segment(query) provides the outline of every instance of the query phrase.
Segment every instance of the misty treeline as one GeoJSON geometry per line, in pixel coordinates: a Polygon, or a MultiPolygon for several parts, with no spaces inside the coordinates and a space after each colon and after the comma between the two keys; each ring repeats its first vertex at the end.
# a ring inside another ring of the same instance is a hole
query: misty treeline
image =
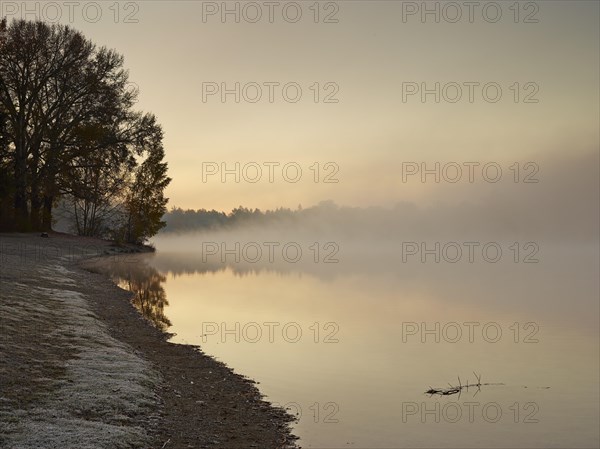
{"type": "Polygon", "coordinates": [[[288,221],[296,219],[299,217],[311,214],[313,210],[319,210],[326,207],[337,208],[332,202],[324,201],[317,206],[304,210],[300,205],[296,211],[288,208],[278,208],[274,210],[261,211],[259,208],[251,209],[241,206],[234,209],[229,213],[213,210],[200,209],[196,210],[190,209],[186,210],[176,207],[173,208],[166,213],[163,218],[167,225],[163,232],[169,232],[178,233],[191,231],[212,230],[216,230],[222,228],[233,227],[237,225],[258,224],[266,224],[275,221],[288,221]]]}
{"type": "MultiPolygon", "coordinates": [[[[391,223],[399,223],[399,218],[403,218],[404,223],[412,222],[411,217],[416,218],[416,208],[413,204],[402,203],[391,209],[373,207],[367,208],[339,206],[333,200],[324,200],[313,206],[304,208],[300,205],[295,209],[281,207],[271,210],[254,209],[240,206],[228,213],[215,210],[200,209],[196,210],[173,207],[164,215],[163,219],[167,225],[161,232],[167,234],[177,234],[191,232],[234,230],[243,228],[272,233],[278,230],[289,230],[293,229],[306,233],[317,233],[322,230],[327,235],[334,233],[338,235],[345,234],[354,235],[368,233],[381,226],[387,226],[391,223]]],[[[398,228],[399,224],[393,224],[394,229],[398,228]]]]}
{"type": "Polygon", "coordinates": [[[53,209],[59,204],[69,210],[73,230],[81,235],[106,237],[121,241],[141,243],[165,225],[161,219],[166,210],[164,191],[170,181],[164,160],[163,131],[153,115],[134,110],[138,92],[131,88],[123,57],[113,50],[97,46],[79,32],[67,26],[20,20],[8,24],[5,18],[0,24],[0,229],[21,231],[50,230],[53,224],[53,209]]]}
{"type": "Polygon", "coordinates": [[[449,228],[462,228],[462,224],[452,225],[452,217],[459,210],[466,215],[473,215],[476,210],[468,207],[454,208],[446,208],[439,206],[434,209],[425,209],[417,207],[414,203],[398,203],[393,208],[375,207],[366,208],[341,206],[330,200],[325,200],[314,206],[304,208],[300,205],[295,209],[281,207],[273,210],[263,210],[239,206],[228,213],[215,210],[200,209],[196,210],[190,209],[186,210],[176,207],[171,208],[163,217],[166,226],[161,233],[170,234],[203,231],[233,230],[242,228],[274,231],[275,229],[288,230],[293,229],[308,233],[322,231],[327,235],[346,235],[350,236],[367,235],[386,238],[437,228],[436,223],[440,223],[449,228]]]}
{"type": "MultiPolygon", "coordinates": [[[[170,235],[177,233],[225,231],[209,238],[236,238],[297,241],[301,239],[353,243],[344,246],[346,253],[350,246],[368,242],[386,243],[394,241],[411,241],[417,238],[453,241],[487,241],[501,239],[526,242],[535,240],[584,242],[597,244],[600,209],[598,181],[600,167],[598,149],[589,148],[566,154],[558,150],[549,152],[536,158],[543,169],[541,183],[527,185],[510,182],[503,184],[483,184],[474,189],[468,184],[461,190],[454,190],[456,201],[438,201],[427,204],[401,202],[388,206],[352,207],[337,205],[331,201],[323,201],[314,206],[271,210],[262,210],[239,207],[228,213],[212,210],[193,210],[171,209],[163,218],[167,223],[164,233],[170,235]]],[[[182,248],[188,248],[191,243],[183,238],[182,248]]]]}

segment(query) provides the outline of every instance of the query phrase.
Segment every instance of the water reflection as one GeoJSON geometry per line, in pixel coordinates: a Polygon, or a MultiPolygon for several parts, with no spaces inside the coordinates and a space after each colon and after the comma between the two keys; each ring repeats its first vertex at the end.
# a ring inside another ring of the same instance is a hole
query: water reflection
{"type": "Polygon", "coordinates": [[[307,258],[298,263],[260,261],[256,263],[204,256],[196,250],[202,245],[190,238],[185,243],[186,251],[169,245],[169,240],[160,240],[158,252],[117,261],[108,259],[101,269],[121,286],[135,293],[135,306],[158,327],[171,325],[165,313],[173,320],[174,343],[200,344],[206,353],[218,358],[240,373],[259,381],[261,390],[270,400],[299,413],[294,430],[304,447],[595,447],[599,441],[598,422],[598,255],[596,247],[543,245],[539,263],[519,264],[509,259],[494,263],[402,263],[392,245],[356,248],[340,240],[339,264],[321,264],[307,258]],[[303,333],[297,342],[282,330],[291,323],[303,333]],[[502,330],[498,341],[489,341],[482,327],[502,330]],[[483,412],[492,404],[502,415],[497,423],[483,412]],[[458,327],[464,332],[458,341],[443,330],[458,327]],[[336,329],[334,344],[326,344],[330,322],[336,329]],[[421,327],[420,333],[405,332],[405,324],[421,327]],[[530,341],[528,323],[535,323],[535,338],[530,341]],[[460,410],[461,420],[444,413],[460,410]],[[471,341],[468,323],[477,324],[471,341]],[[432,336],[422,330],[441,329],[432,336]],[[426,414],[431,410],[439,410],[439,417],[426,414]]]}
{"type": "Polygon", "coordinates": [[[598,389],[597,297],[597,280],[589,273],[597,268],[593,254],[563,252],[530,265],[505,264],[421,265],[394,263],[393,255],[376,257],[368,264],[345,256],[342,263],[324,266],[313,276],[317,264],[254,264],[203,260],[198,254],[168,252],[168,247],[149,257],[148,262],[168,276],[167,292],[172,302],[166,312],[174,322],[175,342],[200,344],[204,351],[258,382],[269,400],[285,405],[300,416],[294,429],[304,447],[334,448],[345,447],[589,447],[597,445],[598,389]],[[502,330],[500,340],[492,342],[482,328],[502,330]],[[536,322],[535,342],[529,343],[527,322],[536,322]],[[457,340],[442,329],[460,328],[463,336],[457,340]],[[331,330],[326,324],[335,323],[334,342],[326,342],[331,330]],[[405,324],[420,326],[421,331],[412,336],[405,324]],[[465,323],[476,323],[472,339],[465,323]],[[488,413],[497,410],[500,421],[488,413]],[[286,334],[285,328],[302,331],[286,334]],[[430,329],[423,342],[424,329],[430,329]]]}
{"type": "Polygon", "coordinates": [[[107,275],[120,287],[133,293],[132,303],[140,313],[156,327],[162,331],[166,331],[172,324],[165,314],[165,308],[168,304],[165,290],[162,284],[166,281],[166,276],[161,274],[153,267],[149,265],[144,257],[127,258],[126,264],[112,259],[98,259],[90,263],[89,268],[107,275]]]}
{"type": "MultiPolygon", "coordinates": [[[[444,306],[461,307],[471,310],[485,308],[500,314],[517,314],[559,325],[569,322],[572,327],[597,330],[599,309],[597,272],[599,268],[597,250],[593,247],[574,246],[567,248],[540,242],[539,263],[515,263],[508,256],[497,263],[422,263],[418,260],[403,263],[401,256],[391,244],[386,248],[382,245],[360,248],[340,240],[339,263],[314,263],[311,257],[306,257],[297,263],[277,261],[273,264],[264,259],[254,263],[242,260],[236,262],[230,255],[224,263],[219,256],[205,257],[193,239],[188,240],[188,251],[172,250],[172,239],[156,239],[162,250],[147,256],[147,263],[174,280],[180,277],[198,276],[207,277],[231,275],[239,280],[259,276],[285,277],[295,284],[297,279],[317,279],[327,284],[335,284],[344,279],[359,277],[368,279],[374,296],[385,297],[388,292],[396,292],[400,298],[415,290],[427,295],[444,299],[444,306]],[[576,301],[579,307],[573,307],[572,301],[576,301]]],[[[374,303],[381,307],[380,301],[374,303]]]]}

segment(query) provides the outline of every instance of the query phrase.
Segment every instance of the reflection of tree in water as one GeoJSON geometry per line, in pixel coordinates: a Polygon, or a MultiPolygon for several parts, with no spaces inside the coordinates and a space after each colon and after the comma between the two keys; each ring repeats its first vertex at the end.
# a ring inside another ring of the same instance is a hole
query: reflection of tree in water
{"type": "Polygon", "coordinates": [[[171,321],[164,315],[164,307],[168,305],[165,291],[162,284],[167,278],[142,260],[131,261],[133,260],[106,264],[100,268],[105,272],[122,288],[132,292],[134,295],[132,302],[141,314],[160,330],[164,331],[171,326],[171,321]]]}

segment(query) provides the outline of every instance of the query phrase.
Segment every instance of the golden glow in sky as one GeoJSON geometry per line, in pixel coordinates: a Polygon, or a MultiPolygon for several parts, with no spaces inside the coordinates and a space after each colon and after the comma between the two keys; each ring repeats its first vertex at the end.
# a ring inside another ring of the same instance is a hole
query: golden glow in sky
{"type": "Polygon", "coordinates": [[[56,8],[1,1],[1,13],[9,18],[39,17],[72,24],[98,44],[114,48],[124,55],[131,80],[140,89],[139,108],[156,114],[166,133],[165,143],[172,182],[167,192],[171,206],[228,210],[239,205],[263,208],[310,206],[328,198],[347,206],[392,205],[400,201],[430,202],[439,199],[455,202],[502,185],[482,181],[484,164],[495,163],[503,169],[502,182],[515,176],[514,164],[534,163],[543,176],[545,162],[598,150],[599,2],[479,2],[477,8],[465,2],[395,2],[373,1],[307,2],[151,2],[101,2],[93,6],[83,1],[72,7],[58,1],[56,8]],[[435,182],[435,173],[421,183],[418,174],[402,181],[411,162],[432,170],[438,161],[441,182],[435,182]],[[474,173],[481,188],[472,188],[464,163],[479,163],[474,173]],[[456,179],[456,167],[465,169],[457,182],[445,182],[445,178],[456,179]]]}

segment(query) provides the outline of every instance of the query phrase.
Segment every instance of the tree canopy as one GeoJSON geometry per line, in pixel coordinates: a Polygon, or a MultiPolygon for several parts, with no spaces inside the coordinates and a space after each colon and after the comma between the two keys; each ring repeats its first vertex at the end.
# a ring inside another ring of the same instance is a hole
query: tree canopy
{"type": "Polygon", "coordinates": [[[163,192],[170,182],[164,160],[163,132],[154,115],[133,110],[139,92],[130,90],[128,73],[124,67],[124,58],[114,50],[96,46],[79,32],[67,26],[19,20],[8,23],[3,19],[0,23],[0,229],[26,230],[51,230],[53,208],[60,198],[70,205],[75,229],[80,234],[92,236],[107,236],[139,243],[156,233],[165,224],[160,220],[168,204],[163,192]]]}

